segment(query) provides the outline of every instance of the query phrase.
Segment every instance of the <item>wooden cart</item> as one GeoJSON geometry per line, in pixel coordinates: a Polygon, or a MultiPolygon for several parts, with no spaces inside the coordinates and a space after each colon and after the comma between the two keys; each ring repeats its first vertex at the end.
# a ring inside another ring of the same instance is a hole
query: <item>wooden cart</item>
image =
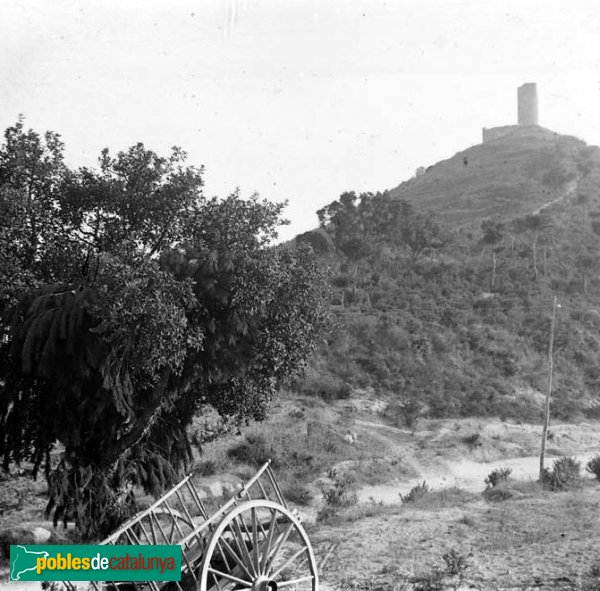
{"type": "Polygon", "coordinates": [[[202,500],[189,475],[150,507],[132,518],[105,540],[101,544],[178,544],[182,549],[182,576],[179,582],[159,582],[129,583],[107,582],[93,584],[97,591],[128,591],[133,586],[138,591],[278,591],[318,591],[318,576],[314,554],[309,539],[296,514],[288,508],[268,461],[235,496],[210,510],[210,500],[202,500]]]}

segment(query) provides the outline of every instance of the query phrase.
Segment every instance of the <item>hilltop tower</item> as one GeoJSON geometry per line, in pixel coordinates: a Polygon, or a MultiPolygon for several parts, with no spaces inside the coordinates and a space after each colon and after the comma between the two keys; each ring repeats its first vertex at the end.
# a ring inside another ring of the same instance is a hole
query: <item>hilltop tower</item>
{"type": "Polygon", "coordinates": [[[491,141],[508,135],[516,131],[519,126],[538,126],[538,110],[537,87],[536,83],[526,83],[517,88],[518,108],[518,124],[482,129],[483,143],[491,141]]]}
{"type": "Polygon", "coordinates": [[[538,108],[537,87],[536,83],[525,83],[517,89],[518,99],[518,126],[525,126],[538,125],[538,108]]]}

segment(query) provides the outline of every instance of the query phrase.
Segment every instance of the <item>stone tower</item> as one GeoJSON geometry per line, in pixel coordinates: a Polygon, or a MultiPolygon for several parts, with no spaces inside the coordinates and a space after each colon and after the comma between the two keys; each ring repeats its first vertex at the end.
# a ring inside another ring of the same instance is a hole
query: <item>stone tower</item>
{"type": "Polygon", "coordinates": [[[523,126],[538,125],[538,109],[537,88],[536,83],[526,83],[518,88],[518,125],[523,126]]]}

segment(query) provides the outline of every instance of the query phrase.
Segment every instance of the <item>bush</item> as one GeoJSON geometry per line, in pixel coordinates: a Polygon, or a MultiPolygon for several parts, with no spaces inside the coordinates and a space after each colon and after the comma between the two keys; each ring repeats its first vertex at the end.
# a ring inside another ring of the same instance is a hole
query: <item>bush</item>
{"type": "Polygon", "coordinates": [[[465,436],[462,440],[465,444],[471,447],[477,447],[482,445],[482,441],[481,436],[478,432],[468,436],[465,436]]]}
{"type": "Polygon", "coordinates": [[[443,555],[443,559],[445,564],[445,568],[434,567],[429,573],[418,576],[412,578],[413,587],[414,591],[443,591],[450,588],[458,588],[464,577],[465,570],[469,568],[468,559],[453,549],[443,555]]]}
{"type": "Polygon", "coordinates": [[[586,471],[595,475],[596,479],[600,480],[600,454],[597,454],[591,459],[587,462],[586,467],[586,471]]]}
{"type": "Polygon", "coordinates": [[[484,482],[486,486],[486,489],[495,488],[499,483],[507,481],[509,477],[512,472],[512,469],[508,467],[505,467],[494,470],[485,478],[484,482]]]}
{"type": "Polygon", "coordinates": [[[284,498],[298,505],[306,506],[310,504],[314,495],[310,488],[303,484],[298,482],[289,485],[284,489],[283,494],[284,498]]]}
{"type": "Polygon", "coordinates": [[[405,495],[399,494],[402,503],[412,503],[418,501],[431,492],[431,488],[427,484],[425,480],[423,482],[412,487],[408,494],[405,495]]]}
{"type": "Polygon", "coordinates": [[[241,463],[244,463],[256,467],[260,467],[271,458],[273,465],[274,467],[279,463],[279,459],[277,453],[267,441],[265,436],[259,433],[255,434],[246,434],[245,440],[231,448],[227,452],[227,456],[241,463]]]}
{"type": "Polygon", "coordinates": [[[545,469],[542,478],[542,483],[544,487],[550,490],[556,491],[571,490],[581,487],[581,479],[580,472],[581,464],[575,458],[569,457],[562,457],[554,462],[552,471],[545,469]]]}
{"type": "Polygon", "coordinates": [[[317,396],[326,401],[342,400],[350,398],[352,390],[349,384],[336,376],[317,374],[309,375],[302,381],[298,385],[300,392],[308,396],[317,396]]]}
{"type": "Polygon", "coordinates": [[[324,498],[327,506],[339,508],[352,506],[356,504],[359,499],[355,490],[355,478],[350,474],[342,474],[340,475],[335,475],[334,487],[324,492],[324,498]]]}
{"type": "Polygon", "coordinates": [[[464,572],[468,567],[468,562],[465,556],[464,556],[454,549],[452,549],[441,557],[443,558],[446,565],[446,573],[451,576],[462,576],[464,572]]]}
{"type": "Polygon", "coordinates": [[[199,462],[196,467],[196,472],[201,476],[211,476],[215,474],[217,470],[217,463],[213,460],[204,460],[206,461],[199,462]]]}
{"type": "Polygon", "coordinates": [[[426,408],[425,404],[418,400],[410,399],[402,402],[394,401],[387,404],[384,411],[384,416],[390,420],[398,427],[403,427],[410,430],[414,433],[416,425],[418,419],[425,414],[426,408]]]}
{"type": "Polygon", "coordinates": [[[498,485],[498,486],[486,489],[483,493],[484,498],[488,501],[493,503],[497,502],[501,502],[505,501],[514,497],[514,492],[512,489],[501,484],[498,485]]]}

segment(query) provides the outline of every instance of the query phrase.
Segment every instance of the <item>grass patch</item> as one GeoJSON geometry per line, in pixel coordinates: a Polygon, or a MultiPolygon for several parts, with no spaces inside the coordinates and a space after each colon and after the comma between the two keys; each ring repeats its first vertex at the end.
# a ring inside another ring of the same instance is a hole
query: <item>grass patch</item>
{"type": "Polygon", "coordinates": [[[410,506],[420,509],[431,510],[437,510],[449,507],[462,507],[471,503],[478,501],[480,497],[476,494],[453,486],[452,488],[444,489],[437,491],[431,490],[426,494],[422,495],[410,502],[410,506]]]}
{"type": "Polygon", "coordinates": [[[359,504],[339,510],[329,506],[326,506],[319,512],[318,519],[319,524],[333,526],[349,523],[358,522],[365,519],[373,517],[394,515],[400,513],[400,507],[397,505],[385,505],[381,503],[369,503],[365,504],[359,504]]]}
{"type": "Polygon", "coordinates": [[[388,482],[396,478],[408,478],[415,477],[417,474],[413,468],[402,463],[400,458],[387,459],[383,458],[372,458],[365,460],[360,460],[347,469],[352,472],[358,484],[374,485],[388,482]]]}

